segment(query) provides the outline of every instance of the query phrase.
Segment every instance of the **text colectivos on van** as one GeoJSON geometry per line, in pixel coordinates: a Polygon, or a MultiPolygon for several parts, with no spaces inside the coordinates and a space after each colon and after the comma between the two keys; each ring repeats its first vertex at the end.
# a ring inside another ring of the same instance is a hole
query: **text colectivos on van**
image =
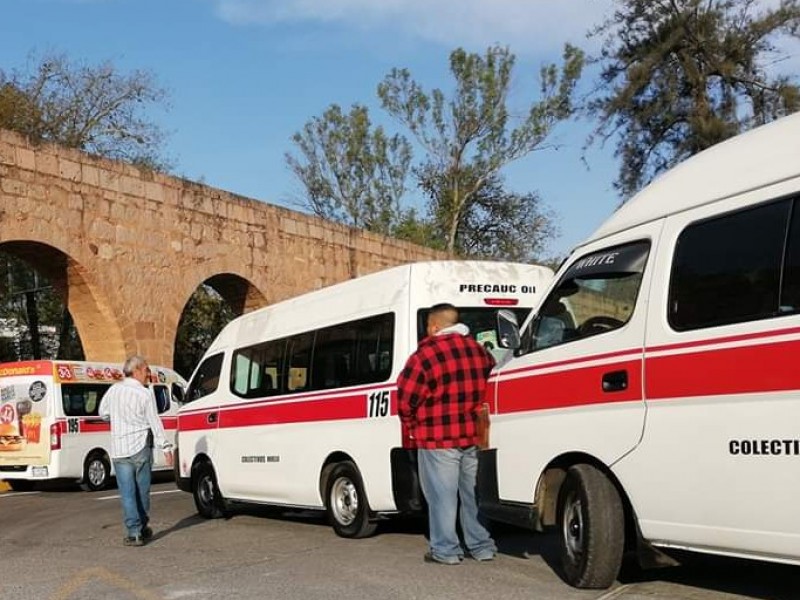
{"type": "MultiPolygon", "coordinates": [[[[98,416],[100,400],[112,384],[123,379],[122,364],[40,360],[0,364],[0,479],[6,480],[14,490],[29,490],[36,481],[66,478],[81,481],[85,489],[98,490],[106,487],[113,473],[110,457],[110,424],[98,416]]],[[[177,404],[172,391],[179,395],[186,383],[173,370],[151,365],[151,381],[148,385],[170,441],[175,438],[177,404]]],[[[153,469],[168,469],[160,453],[155,453],[153,469]]]]}
{"type": "Polygon", "coordinates": [[[447,302],[459,307],[462,322],[469,326],[476,339],[495,353],[509,353],[499,348],[495,327],[497,307],[507,307],[524,317],[538,301],[554,273],[546,267],[507,263],[441,261],[400,266],[335,285],[243,315],[229,323],[212,344],[193,375],[178,420],[178,487],[192,492],[199,514],[208,517],[220,516],[229,502],[250,502],[325,510],[335,531],[343,537],[362,537],[372,533],[379,515],[421,508],[411,453],[401,449],[401,429],[397,414],[396,379],[424,333],[427,310],[434,304],[447,302]]]}
{"type": "MultiPolygon", "coordinates": [[[[491,379],[492,447],[480,457],[482,507],[495,519],[538,527],[554,524],[560,537],[563,576],[577,587],[608,587],[617,577],[624,549],[637,550],[642,565],[670,562],[657,548],[674,548],[800,564],[800,260],[800,113],[766,125],[713,147],[669,171],[624,205],[564,262],[538,311],[524,324],[518,354],[495,371],[491,379]]],[[[514,324],[501,318],[501,339],[514,339],[514,324]]]]}

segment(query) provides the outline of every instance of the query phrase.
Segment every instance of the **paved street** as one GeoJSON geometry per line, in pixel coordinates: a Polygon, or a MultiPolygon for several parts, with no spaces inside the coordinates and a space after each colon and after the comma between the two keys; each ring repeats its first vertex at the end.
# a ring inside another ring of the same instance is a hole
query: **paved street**
{"type": "Polygon", "coordinates": [[[144,548],[123,548],[119,501],[115,489],[90,494],[75,488],[46,489],[28,493],[7,492],[0,494],[0,556],[3,576],[0,580],[0,598],[9,600],[170,599],[262,599],[309,600],[345,597],[351,600],[471,599],[538,600],[713,600],[751,598],[767,600],[787,600],[800,598],[800,568],[712,557],[690,556],[683,567],[647,573],[645,580],[623,582],[610,591],[579,591],[566,586],[554,572],[555,550],[553,538],[505,528],[497,533],[501,554],[493,563],[479,563],[469,560],[455,567],[426,564],[421,559],[426,548],[423,522],[400,519],[385,523],[376,537],[363,540],[339,539],[317,514],[258,509],[243,510],[226,520],[206,521],[196,516],[191,496],[177,490],[170,481],[162,481],[154,486],[153,507],[154,540],[144,548]]]}

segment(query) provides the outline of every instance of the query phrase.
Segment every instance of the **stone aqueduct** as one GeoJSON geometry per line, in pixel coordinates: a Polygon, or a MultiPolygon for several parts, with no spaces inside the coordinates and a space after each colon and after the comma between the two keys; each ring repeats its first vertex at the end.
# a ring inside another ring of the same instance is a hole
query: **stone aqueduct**
{"type": "Polygon", "coordinates": [[[64,299],[76,324],[87,359],[120,361],[133,352],[144,354],[155,364],[172,365],[175,334],[185,305],[199,284],[210,284],[239,312],[245,312],[314,289],[397,264],[440,257],[435,251],[348,227],[174,177],[142,171],[134,167],[52,145],[34,146],[12,132],[0,130],[0,250],[23,258],[48,278],[64,299]]]}

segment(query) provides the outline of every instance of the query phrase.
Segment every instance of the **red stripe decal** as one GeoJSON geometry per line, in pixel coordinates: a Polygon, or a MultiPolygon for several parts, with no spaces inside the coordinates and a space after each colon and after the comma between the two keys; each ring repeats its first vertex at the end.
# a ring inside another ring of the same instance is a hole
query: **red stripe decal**
{"type": "MultiPolygon", "coordinates": [[[[498,413],[507,413],[558,408],[573,406],[616,402],[637,401],[642,400],[641,359],[634,359],[609,364],[571,369],[560,372],[543,374],[500,381],[499,385],[497,405],[498,413]],[[625,390],[609,392],[603,391],[602,384],[603,375],[617,371],[627,371],[628,384],[625,390]]],[[[490,393],[490,403],[496,401],[490,393]]]]}
{"type": "Polygon", "coordinates": [[[646,398],[651,399],[660,399],[793,390],[800,389],[800,371],[796,361],[800,353],[800,341],[788,341],[769,344],[763,344],[665,356],[648,357],[646,364],[646,398]]]}
{"type": "MultiPolygon", "coordinates": [[[[284,396],[270,402],[248,403],[244,405],[229,406],[224,409],[206,409],[201,412],[183,413],[178,414],[178,431],[185,431],[248,426],[311,422],[367,418],[369,390],[365,390],[355,394],[332,397],[306,396],[289,400],[284,396]],[[208,423],[208,415],[218,413],[217,422],[208,423]]],[[[396,388],[390,391],[390,401],[389,416],[397,416],[397,397],[396,388]]]]}

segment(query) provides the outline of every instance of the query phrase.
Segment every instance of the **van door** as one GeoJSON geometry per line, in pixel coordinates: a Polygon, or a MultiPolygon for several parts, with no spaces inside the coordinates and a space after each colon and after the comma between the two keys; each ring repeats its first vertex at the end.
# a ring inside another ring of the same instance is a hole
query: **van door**
{"type": "Polygon", "coordinates": [[[666,222],[656,267],[661,276],[654,287],[648,324],[645,371],[648,418],[643,444],[630,459],[636,484],[631,490],[645,537],[719,550],[767,553],[775,557],[799,554],[800,532],[797,503],[800,481],[796,473],[800,454],[800,371],[796,360],[800,353],[800,201],[779,190],[767,195],[763,190],[670,217],[666,222]],[[756,197],[784,199],[755,205],[756,197]]]}
{"type": "Polygon", "coordinates": [[[190,477],[192,466],[198,456],[208,457],[213,465],[217,459],[218,448],[217,431],[220,413],[218,389],[220,385],[224,356],[224,352],[220,351],[205,358],[198,367],[190,382],[185,396],[186,402],[178,414],[178,456],[181,477],[190,477]]]}
{"type": "Polygon", "coordinates": [[[491,444],[497,448],[498,490],[503,500],[531,503],[540,474],[552,459],[573,452],[585,452],[610,465],[634,447],[640,439],[645,413],[642,384],[642,362],[647,293],[650,277],[647,267],[651,248],[657,243],[660,223],[643,226],[619,236],[586,246],[560,273],[536,315],[523,332],[523,355],[512,360],[499,370],[496,378],[496,400],[493,410],[491,444]]]}

